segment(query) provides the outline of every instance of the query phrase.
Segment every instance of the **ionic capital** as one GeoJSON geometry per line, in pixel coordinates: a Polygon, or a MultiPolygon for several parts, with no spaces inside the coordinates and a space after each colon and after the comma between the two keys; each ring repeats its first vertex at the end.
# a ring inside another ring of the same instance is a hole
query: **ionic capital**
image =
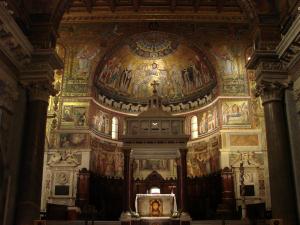
{"type": "Polygon", "coordinates": [[[23,85],[28,92],[29,96],[29,101],[33,101],[40,100],[48,102],[50,95],[55,96],[59,91],[54,88],[54,85],[51,84],[47,81],[42,81],[44,82],[28,83],[23,83],[23,85]]]}

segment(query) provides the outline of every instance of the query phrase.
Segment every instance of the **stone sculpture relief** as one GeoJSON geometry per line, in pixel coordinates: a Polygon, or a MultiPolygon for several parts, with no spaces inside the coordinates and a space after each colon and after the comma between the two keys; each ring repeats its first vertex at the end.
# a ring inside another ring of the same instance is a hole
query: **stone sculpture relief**
{"type": "Polygon", "coordinates": [[[261,164],[260,159],[255,155],[254,151],[247,152],[241,153],[238,149],[236,153],[231,159],[230,167],[239,167],[241,162],[246,164],[243,166],[260,166],[261,164]]]}
{"type": "Polygon", "coordinates": [[[64,150],[57,152],[53,155],[50,158],[50,159],[47,164],[50,166],[60,165],[67,166],[77,166],[80,164],[78,160],[74,157],[74,152],[73,152],[70,147],[68,150],[64,150]]]}

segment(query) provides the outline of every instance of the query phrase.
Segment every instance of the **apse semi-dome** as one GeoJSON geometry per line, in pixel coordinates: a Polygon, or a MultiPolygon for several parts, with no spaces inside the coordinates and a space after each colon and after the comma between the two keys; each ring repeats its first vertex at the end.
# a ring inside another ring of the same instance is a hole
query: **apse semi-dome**
{"type": "Polygon", "coordinates": [[[94,95],[98,102],[103,103],[113,108],[134,111],[143,111],[139,109],[134,110],[136,106],[145,107],[147,98],[152,95],[154,81],[159,83],[157,89],[158,93],[163,99],[163,103],[165,107],[171,106],[176,107],[177,110],[170,109],[165,111],[179,111],[193,109],[212,101],[218,91],[216,72],[208,55],[193,43],[179,36],[167,33],[159,32],[148,32],[135,35],[127,38],[120,43],[116,43],[105,55],[97,66],[94,76],[94,95]]]}

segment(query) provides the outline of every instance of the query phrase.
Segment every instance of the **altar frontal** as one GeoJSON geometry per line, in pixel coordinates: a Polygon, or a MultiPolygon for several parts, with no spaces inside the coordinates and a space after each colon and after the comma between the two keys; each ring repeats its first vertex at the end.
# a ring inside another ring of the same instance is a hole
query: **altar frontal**
{"type": "Polygon", "coordinates": [[[170,216],[172,212],[176,212],[177,208],[175,194],[137,194],[136,197],[135,205],[136,209],[142,217],[168,217],[170,216]]]}

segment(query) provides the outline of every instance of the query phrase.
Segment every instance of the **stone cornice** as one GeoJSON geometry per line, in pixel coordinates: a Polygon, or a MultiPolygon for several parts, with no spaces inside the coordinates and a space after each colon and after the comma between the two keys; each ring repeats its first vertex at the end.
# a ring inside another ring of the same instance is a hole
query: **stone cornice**
{"type": "Polygon", "coordinates": [[[7,11],[1,3],[0,6],[0,47],[3,52],[5,52],[6,56],[13,62],[16,67],[20,69],[24,66],[30,62],[31,54],[33,51],[33,47],[21,30],[17,24],[7,11]]]}
{"type": "Polygon", "coordinates": [[[0,79],[0,106],[2,106],[11,112],[12,112],[12,107],[13,101],[17,100],[18,96],[18,92],[13,91],[12,87],[7,83],[3,82],[0,79]]]}
{"type": "Polygon", "coordinates": [[[32,58],[31,63],[24,66],[20,72],[20,77],[21,83],[27,83],[41,81],[49,81],[51,84],[54,80],[54,70],[57,69],[63,69],[64,66],[62,61],[54,49],[36,49],[32,54],[32,58]]]}
{"type": "Polygon", "coordinates": [[[246,68],[249,69],[255,70],[259,65],[259,62],[262,60],[277,60],[278,58],[278,57],[276,53],[275,49],[273,50],[255,50],[255,51],[251,57],[251,58],[246,65],[246,68]]]}
{"type": "Polygon", "coordinates": [[[75,13],[65,14],[62,19],[62,23],[85,22],[113,22],[120,21],[124,22],[135,21],[186,21],[209,22],[219,22],[242,23],[250,23],[246,15],[237,12],[215,13],[210,13],[202,14],[189,11],[183,12],[173,13],[170,11],[157,11],[146,11],[142,13],[128,12],[124,12],[112,13],[109,11],[99,12],[90,14],[86,13],[75,13]]]}
{"type": "Polygon", "coordinates": [[[276,52],[282,62],[286,64],[287,68],[291,68],[299,58],[300,56],[300,28],[299,30],[300,24],[300,17],[298,17],[294,22],[293,24],[283,39],[278,46],[276,50],[276,52]]]}
{"type": "Polygon", "coordinates": [[[277,60],[260,60],[256,68],[255,73],[255,79],[257,83],[259,83],[263,80],[272,80],[276,82],[283,80],[285,81],[286,80],[288,76],[288,72],[284,64],[277,60]]]}

